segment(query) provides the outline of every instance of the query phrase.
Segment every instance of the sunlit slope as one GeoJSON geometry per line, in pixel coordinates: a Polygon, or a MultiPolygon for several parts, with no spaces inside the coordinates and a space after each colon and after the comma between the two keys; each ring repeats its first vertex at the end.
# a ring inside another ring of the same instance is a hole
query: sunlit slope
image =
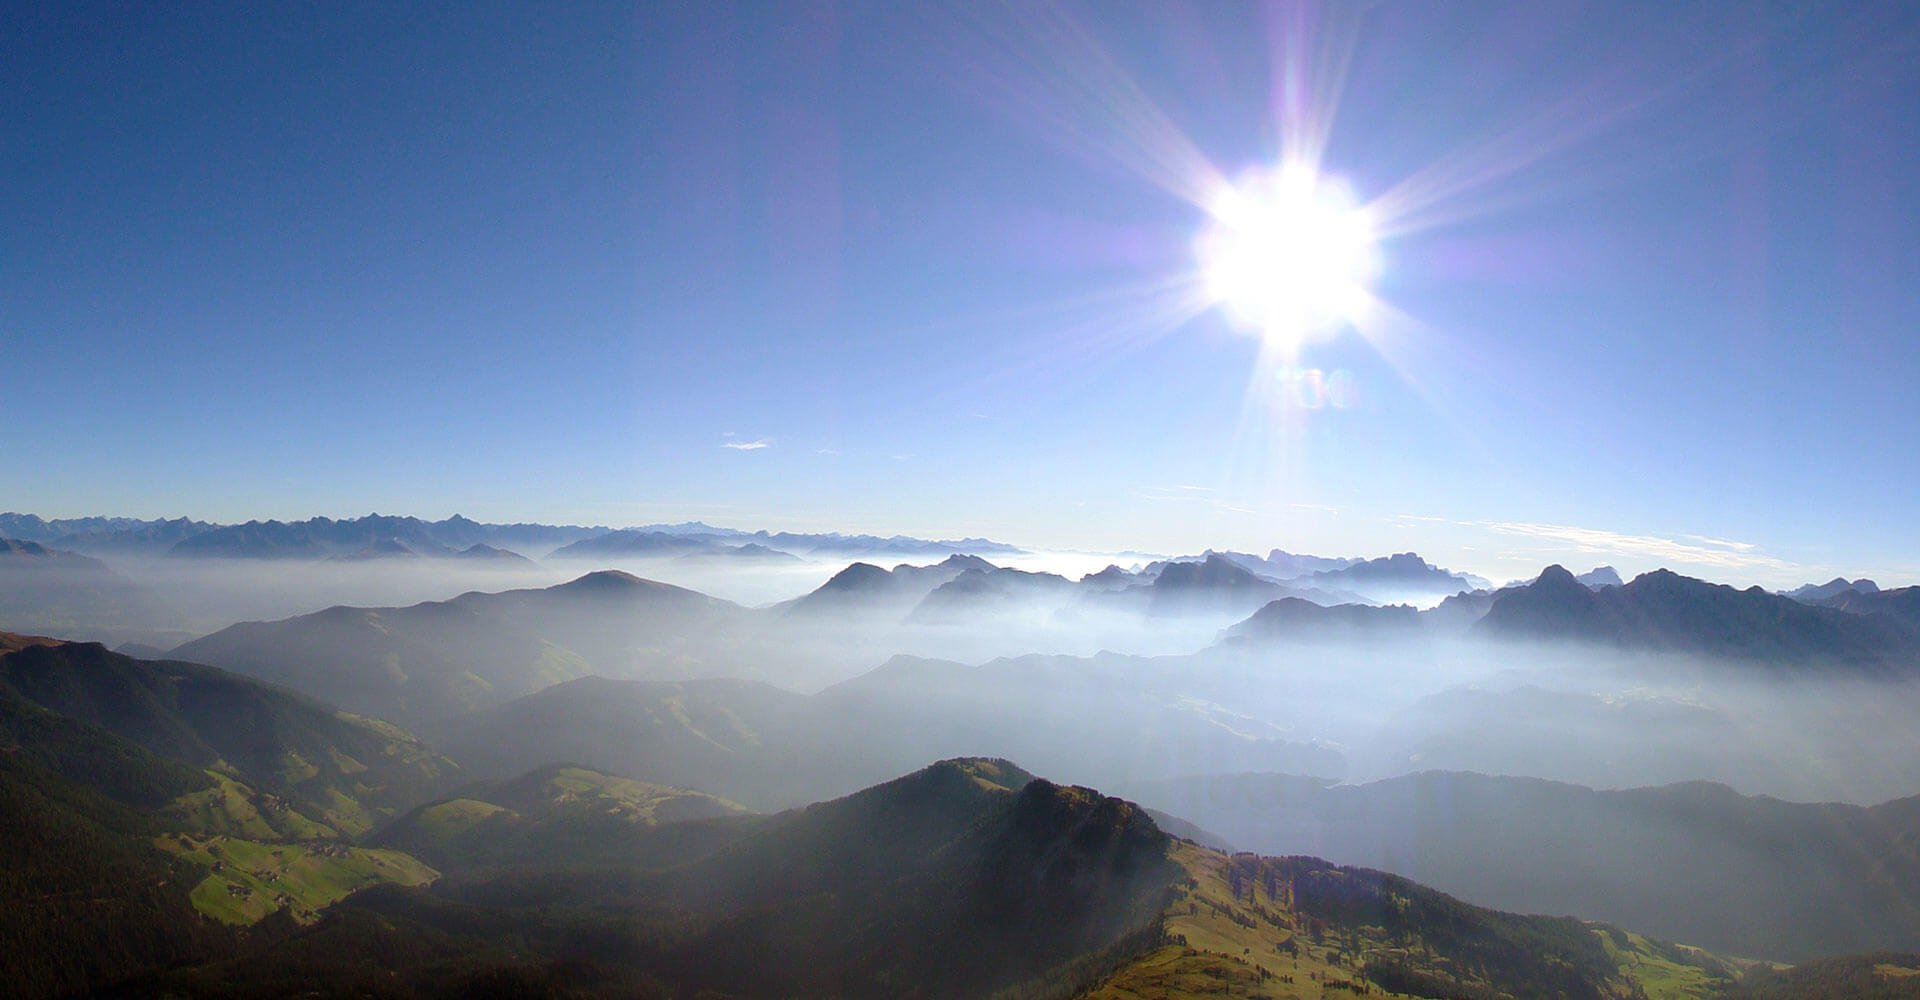
{"type": "Polygon", "coordinates": [[[690,859],[717,845],[722,834],[701,821],[745,816],[745,810],[735,803],[702,792],[635,781],[572,765],[549,765],[513,779],[469,785],[447,798],[416,808],[377,836],[373,843],[407,852],[449,871],[515,865],[592,865],[649,857],[666,861],[690,859]]]}
{"type": "Polygon", "coordinates": [[[360,888],[381,883],[422,884],[435,873],[397,852],[366,852],[345,840],[439,779],[439,769],[453,767],[388,726],[346,718],[285,692],[197,665],[134,661],[90,644],[50,644],[0,636],[0,769],[0,951],[7,956],[7,995],[29,997],[88,991],[144,968],[215,956],[236,946],[222,925],[252,923],[282,910],[299,921],[360,888]]]}
{"type": "Polygon", "coordinates": [[[0,656],[0,686],[46,709],[109,731],[158,755],[241,780],[272,799],[262,803],[270,812],[289,807],[342,834],[359,835],[406,807],[458,782],[459,767],[389,724],[348,716],[287,691],[216,669],[184,662],[134,660],[89,642],[29,647],[0,656]]]}
{"type": "Polygon", "coordinates": [[[1161,1000],[1220,995],[1260,998],[1320,998],[1332,991],[1391,996],[1485,998],[1565,997],[1574,1000],[1645,997],[1656,1000],[1718,997],[1731,983],[1736,970],[1702,951],[1659,944],[1614,928],[1573,919],[1513,915],[1474,907],[1396,876],[1364,869],[1338,867],[1316,859],[1227,855],[1177,841],[1168,852],[1184,874],[1163,917],[1161,945],[1125,966],[1087,995],[1098,1000],[1161,1000]]]}
{"type": "Polygon", "coordinates": [[[54,713],[0,686],[0,952],[8,957],[2,981],[10,998],[83,993],[144,969],[223,954],[237,944],[223,925],[250,924],[283,910],[296,921],[311,921],[320,909],[361,888],[381,883],[422,884],[435,876],[430,868],[397,852],[352,848],[334,830],[303,815],[279,797],[261,792],[227,775],[170,759],[96,726],[54,713]]]}
{"type": "Polygon", "coordinates": [[[337,842],[260,842],[229,837],[173,834],[156,838],[155,846],[207,871],[193,886],[190,897],[195,909],[225,924],[250,925],[283,910],[296,922],[312,923],[322,909],[360,890],[379,884],[424,885],[437,877],[437,871],[401,851],[364,848],[337,842]]]}

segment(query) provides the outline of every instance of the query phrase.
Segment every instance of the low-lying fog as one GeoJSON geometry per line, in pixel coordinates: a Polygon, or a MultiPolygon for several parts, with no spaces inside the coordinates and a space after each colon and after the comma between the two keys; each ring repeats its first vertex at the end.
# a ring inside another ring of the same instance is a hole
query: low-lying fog
{"type": "MultiPolygon", "coordinates": [[[[113,559],[115,601],[20,612],[17,592],[5,628],[140,646],[148,656],[241,621],[282,619],[334,606],[400,607],[464,594],[549,587],[609,567],[702,592],[749,608],[715,626],[568,618],[566,626],[518,618],[506,626],[579,655],[577,672],[641,681],[737,676],[808,695],[852,682],[895,720],[922,721],[897,766],[916,767],[934,756],[1003,755],[1059,780],[1109,787],[1181,773],[1311,769],[1317,778],[1359,783],[1432,768],[1534,776],[1611,789],[1700,779],[1794,800],[1869,803],[1914,793],[1920,769],[1920,690],[1913,681],[1597,650],[1482,641],[1465,625],[1396,638],[1357,636],[1336,641],[1222,642],[1224,631],[1247,616],[1249,607],[1160,608],[1048,582],[935,613],[913,603],[800,615],[783,606],[846,568],[846,561],[795,560],[763,565],[699,558],[467,565],[444,559],[288,562],[113,559]],[[899,653],[945,662],[940,669],[893,663],[882,684],[869,678],[899,653]],[[1140,756],[1149,744],[1163,758],[1149,767],[1140,756]],[[1134,745],[1150,727],[1159,743],[1134,745]]],[[[1080,554],[1045,554],[1005,561],[1018,568],[1077,577],[1114,560],[1080,554]]],[[[547,681],[495,684],[498,703],[537,689],[547,681]]],[[[383,715],[384,705],[345,704],[351,710],[383,715]]],[[[354,669],[348,643],[338,669],[354,669]]]]}

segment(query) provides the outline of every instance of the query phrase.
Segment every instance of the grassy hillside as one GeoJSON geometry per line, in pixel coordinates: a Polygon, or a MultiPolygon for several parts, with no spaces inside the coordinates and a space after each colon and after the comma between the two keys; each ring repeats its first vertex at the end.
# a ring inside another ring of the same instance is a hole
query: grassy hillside
{"type": "Polygon", "coordinates": [[[1817,997],[1827,1000],[1915,1000],[1920,997],[1920,953],[1870,953],[1821,959],[1784,969],[1759,969],[1748,975],[1731,995],[1730,1000],[1794,1000],[1798,998],[1817,997]]]}
{"type": "Polygon", "coordinates": [[[161,966],[231,954],[243,943],[227,926],[255,923],[275,912],[306,919],[356,889],[379,883],[422,884],[433,870],[397,852],[352,848],[338,839],[373,820],[397,786],[370,781],[383,771],[414,766],[424,749],[387,727],[344,718],[289,694],[190,664],[148,664],[107,653],[97,645],[8,642],[0,661],[0,942],[7,996],[37,997],[91,992],[119,978],[161,966]],[[283,790],[269,792],[242,779],[247,772],[262,773],[283,790]],[[301,763],[307,755],[327,763],[319,768],[301,763]],[[351,755],[366,755],[375,765],[360,765],[351,755]]]}
{"type": "Polygon", "coordinates": [[[458,782],[459,767],[391,725],[349,716],[284,690],[213,668],[182,662],[135,660],[91,643],[69,643],[56,646],[29,646],[0,656],[0,687],[49,710],[115,734],[157,755],[236,778],[345,835],[359,835],[406,807],[458,782]]]}
{"type": "Polygon", "coordinates": [[[439,874],[418,860],[398,851],[361,848],[333,842],[273,843],[214,836],[175,834],[155,838],[155,846],[206,871],[189,895],[196,910],[224,923],[238,925],[253,924],[282,909],[298,923],[316,921],[320,910],[363,888],[388,883],[409,886],[428,884],[439,874]]]}
{"type": "Polygon", "coordinates": [[[718,833],[708,821],[746,815],[741,806],[706,793],[633,781],[574,765],[547,765],[514,779],[470,785],[444,799],[419,807],[378,834],[373,843],[399,849],[445,869],[462,871],[518,865],[582,867],[657,857],[661,864],[692,858],[709,845],[718,847],[718,833]]]}
{"type": "Polygon", "coordinates": [[[1222,994],[1259,998],[1323,998],[1328,992],[1495,1000],[1502,997],[1632,998],[1702,1000],[1720,995],[1733,983],[1734,968],[1703,952],[1664,945],[1606,926],[1565,918],[1519,916],[1470,906],[1404,879],[1371,870],[1337,867],[1316,859],[1227,855],[1179,842],[1169,852],[1185,876],[1163,918],[1164,944],[1114,973],[1088,995],[1099,1000],[1166,1000],[1222,994]]]}

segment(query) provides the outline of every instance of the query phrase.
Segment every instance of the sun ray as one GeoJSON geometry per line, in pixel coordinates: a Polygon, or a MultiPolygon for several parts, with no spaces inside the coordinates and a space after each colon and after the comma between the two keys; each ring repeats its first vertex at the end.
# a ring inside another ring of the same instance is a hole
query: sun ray
{"type": "Polygon", "coordinates": [[[1269,49],[1273,56],[1270,96],[1282,163],[1299,165],[1317,172],[1323,164],[1360,35],[1363,9],[1310,3],[1273,4],[1267,20],[1269,49]]]}
{"type": "Polygon", "coordinates": [[[941,62],[971,69],[962,84],[1050,141],[1074,153],[1119,165],[1171,195],[1198,206],[1220,183],[1220,172],[1184,131],[1089,32],[1052,3],[1039,2],[972,6],[963,31],[946,24],[931,26],[932,42],[951,51],[953,58],[941,62]]]}
{"type": "MultiPolygon", "coordinates": [[[[1623,126],[1702,88],[1757,54],[1744,46],[1732,46],[1706,57],[1690,48],[1677,48],[1613,59],[1558,98],[1543,101],[1523,118],[1479,140],[1453,148],[1391,186],[1370,204],[1380,222],[1383,237],[1398,237],[1439,228],[1546,199],[1583,183],[1575,170],[1546,176],[1537,168],[1564,159],[1568,153],[1619,132],[1623,126]]],[[[1655,154],[1623,150],[1599,159],[1600,166],[1582,167],[1601,179],[1619,169],[1613,165],[1645,158],[1671,168],[1675,149],[1663,147],[1655,154]]],[[[1726,129],[1729,122],[1708,123],[1707,131],[1726,129]]],[[[1700,134],[1687,141],[1708,145],[1700,134]]]]}
{"type": "Polygon", "coordinates": [[[1189,273],[1172,273],[1149,280],[1118,283],[1076,295],[1046,299],[1015,308],[952,315],[912,328],[917,335],[940,331],[960,334],[988,327],[1042,328],[1044,336],[1025,337],[1020,348],[977,358],[957,371],[941,394],[927,401],[931,407],[971,405],[983,392],[1026,393],[1041,385],[1057,389],[1067,372],[1089,379],[1103,365],[1113,364],[1189,325],[1212,306],[1199,289],[1197,277],[1189,273]]]}

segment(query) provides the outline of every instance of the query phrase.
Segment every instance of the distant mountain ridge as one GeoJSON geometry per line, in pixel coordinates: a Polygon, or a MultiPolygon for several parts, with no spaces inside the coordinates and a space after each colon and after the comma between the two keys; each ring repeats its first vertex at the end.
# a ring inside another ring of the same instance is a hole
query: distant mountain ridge
{"type": "Polygon", "coordinates": [[[866,534],[771,532],[718,527],[697,521],[616,529],[603,526],[481,523],[457,514],[440,521],[376,514],[340,519],[322,516],[300,521],[254,520],[239,524],[218,524],[184,518],[158,519],[91,517],[48,520],[32,513],[0,512],[0,537],[91,552],[206,558],[307,559],[350,556],[393,542],[419,555],[454,554],[478,544],[537,557],[612,535],[620,540],[575,548],[562,557],[588,557],[728,551],[748,545],[808,558],[887,555],[919,557],[961,554],[1020,555],[1026,549],[986,538],[928,539],[902,535],[887,537],[866,534]]]}
{"type": "Polygon", "coordinates": [[[1202,562],[1211,557],[1217,556],[1231,561],[1254,573],[1277,581],[1305,576],[1318,572],[1344,569],[1361,561],[1356,558],[1335,558],[1293,553],[1276,547],[1265,556],[1229,550],[1206,550],[1198,555],[1181,556],[1149,563],[1142,571],[1147,577],[1155,576],[1168,565],[1187,562],[1202,562]]]}
{"type": "Polygon", "coordinates": [[[434,523],[413,517],[372,514],[342,521],[321,516],[300,522],[260,521],[216,527],[182,540],[166,551],[175,558],[314,559],[359,553],[375,546],[396,544],[421,555],[449,555],[477,544],[516,549],[524,547],[549,548],[607,531],[603,528],[532,525],[486,525],[458,515],[434,523]]]}
{"type": "Polygon", "coordinates": [[[1896,619],[1920,631],[1920,586],[1868,591],[1855,590],[1843,591],[1821,602],[1827,606],[1858,614],[1877,614],[1896,619]]]}
{"type": "Polygon", "coordinates": [[[1423,613],[1408,605],[1375,606],[1352,604],[1322,606],[1302,599],[1288,597],[1271,602],[1246,619],[1227,630],[1223,638],[1227,643],[1247,643],[1279,639],[1322,641],[1339,639],[1358,640],[1387,637],[1404,638],[1419,634],[1424,629],[1423,613]]]}
{"type": "Polygon", "coordinates": [[[1920,632],[1888,615],[1865,615],[1811,605],[1755,587],[1741,590],[1660,570],[1643,574],[1623,586],[1592,590],[1558,565],[1549,567],[1533,583],[1503,590],[1474,628],[1481,634],[1504,638],[1570,640],[1641,649],[1667,649],[1774,663],[1834,662],[1912,670],[1920,660],[1920,632]]]}
{"type": "Polygon", "coordinates": [[[1222,638],[1234,644],[1337,638],[1367,640],[1448,634],[1469,634],[1507,639],[1593,643],[1625,649],[1682,651],[1726,658],[1785,664],[1837,662],[1909,672],[1920,671],[1920,587],[1891,590],[1840,588],[1822,600],[1804,601],[1753,587],[1741,590],[1658,569],[1621,584],[1610,566],[1577,576],[1555,564],[1530,581],[1459,593],[1416,615],[1412,608],[1322,604],[1294,599],[1276,600],[1225,631],[1222,638]]]}
{"type": "Polygon", "coordinates": [[[17,512],[0,512],[0,536],[42,543],[48,543],[79,535],[134,530],[166,522],[123,517],[93,517],[45,519],[37,515],[17,512]]]}
{"type": "Polygon", "coordinates": [[[1621,586],[1625,583],[1613,566],[1604,565],[1577,576],[1577,580],[1591,589],[1597,590],[1608,586],[1621,586]]]}
{"type": "Polygon", "coordinates": [[[811,592],[776,607],[791,615],[812,616],[840,613],[871,615],[905,614],[937,588],[969,571],[992,572],[998,568],[978,556],[955,554],[935,564],[923,566],[900,564],[889,570],[865,561],[852,563],[811,592]]]}
{"type": "Polygon", "coordinates": [[[1197,561],[1181,561],[1164,564],[1150,581],[1119,590],[1113,596],[1120,600],[1144,598],[1147,609],[1154,614],[1184,614],[1199,611],[1244,615],[1270,601],[1286,597],[1303,598],[1320,604],[1366,603],[1365,597],[1320,586],[1310,577],[1290,582],[1275,581],[1248,568],[1245,562],[1222,553],[1212,553],[1197,561]]]}
{"type": "Polygon", "coordinates": [[[1448,571],[1428,563],[1415,553],[1406,552],[1355,563],[1341,569],[1325,570],[1311,574],[1308,579],[1322,584],[1384,595],[1378,599],[1388,603],[1401,603],[1395,598],[1418,598],[1441,597],[1491,586],[1488,581],[1476,576],[1448,571]]]}
{"type": "Polygon", "coordinates": [[[0,536],[0,566],[38,563],[57,566],[63,569],[88,571],[93,570],[105,571],[106,565],[99,560],[70,551],[50,547],[37,542],[0,536]]]}
{"type": "Polygon", "coordinates": [[[1185,556],[1150,563],[1140,571],[1142,576],[1155,580],[1173,572],[1176,582],[1192,571],[1185,567],[1212,566],[1204,572],[1216,578],[1225,576],[1229,565],[1253,577],[1285,589],[1272,595],[1303,597],[1321,604],[1365,604],[1426,603],[1455,594],[1491,587],[1485,579],[1469,574],[1452,572],[1430,564],[1415,553],[1407,552],[1371,559],[1322,557],[1297,554],[1275,549],[1265,557],[1238,552],[1209,550],[1197,556],[1185,556]]]}
{"type": "Polygon", "coordinates": [[[240,623],[177,647],[169,656],[209,664],[301,690],[360,713],[389,718],[414,728],[494,705],[591,672],[642,673],[649,663],[682,664],[686,645],[745,622],[749,613],[739,606],[697,592],[608,569],[554,587],[467,594],[451,599],[396,608],[337,607],[278,621],[240,623]]]}
{"type": "Polygon", "coordinates": [[[1855,593],[1869,595],[1878,593],[1880,589],[1874,580],[1863,578],[1850,581],[1842,577],[1837,577],[1824,584],[1806,584],[1785,593],[1788,597],[1807,603],[1826,603],[1845,594],[1855,593]]]}

